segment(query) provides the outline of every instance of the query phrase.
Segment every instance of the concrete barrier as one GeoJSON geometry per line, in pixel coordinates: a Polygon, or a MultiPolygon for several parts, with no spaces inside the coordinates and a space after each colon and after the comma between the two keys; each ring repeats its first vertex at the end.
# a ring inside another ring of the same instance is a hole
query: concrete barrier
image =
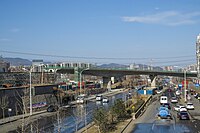
{"type": "Polygon", "coordinates": [[[149,97],[145,102],[146,103],[143,103],[141,107],[133,114],[133,118],[136,119],[143,113],[146,106],[150,101],[152,99],[152,95],[150,96],[149,97]]]}
{"type": "Polygon", "coordinates": [[[132,118],[126,126],[122,129],[121,133],[125,132],[128,127],[132,121],[136,119],[143,113],[144,113],[146,105],[147,106],[148,105],[152,98],[152,95],[148,97],[148,98],[142,105],[135,113],[132,113],[132,118]]]}

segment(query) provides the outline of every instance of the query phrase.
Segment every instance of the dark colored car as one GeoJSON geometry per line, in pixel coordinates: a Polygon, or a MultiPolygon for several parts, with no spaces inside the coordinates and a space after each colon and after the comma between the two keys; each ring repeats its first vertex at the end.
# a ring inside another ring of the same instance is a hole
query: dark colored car
{"type": "Polygon", "coordinates": [[[169,87],[168,92],[172,92],[172,89],[170,88],[169,87]]]}
{"type": "Polygon", "coordinates": [[[47,112],[54,112],[58,110],[60,108],[56,105],[50,105],[49,107],[48,105],[47,112]]]}
{"type": "Polygon", "coordinates": [[[182,111],[177,113],[177,118],[179,118],[179,120],[189,120],[190,119],[189,115],[187,111],[182,111]]]}
{"type": "Polygon", "coordinates": [[[165,103],[164,102],[163,107],[165,107],[169,109],[171,109],[171,107],[169,103],[165,103]]]}

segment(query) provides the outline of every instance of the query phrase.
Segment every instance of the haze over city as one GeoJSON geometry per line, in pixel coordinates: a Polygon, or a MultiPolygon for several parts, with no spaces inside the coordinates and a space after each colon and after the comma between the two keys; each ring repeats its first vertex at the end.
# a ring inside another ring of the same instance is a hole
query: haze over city
{"type": "Polygon", "coordinates": [[[51,0],[35,1],[12,1],[2,0],[0,3],[0,41],[1,49],[0,54],[4,57],[18,57],[30,59],[41,59],[53,61],[77,61],[97,63],[122,63],[126,64],[135,63],[143,63],[150,64],[151,61],[156,66],[171,65],[181,65],[192,64],[196,62],[195,51],[196,38],[200,30],[199,24],[200,8],[200,1],[196,0],[191,1],[185,0],[179,1],[167,0],[169,1],[151,0],[152,1],[144,0],[137,1],[135,0],[128,0],[124,1],[114,0],[106,1],[108,0],[95,1],[84,0],[74,1],[55,1],[51,0]]]}

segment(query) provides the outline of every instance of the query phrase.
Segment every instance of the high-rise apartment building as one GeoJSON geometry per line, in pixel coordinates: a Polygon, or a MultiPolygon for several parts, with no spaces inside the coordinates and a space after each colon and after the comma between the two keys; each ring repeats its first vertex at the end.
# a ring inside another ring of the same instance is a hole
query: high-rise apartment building
{"type": "Polygon", "coordinates": [[[200,33],[197,37],[196,45],[196,49],[197,63],[197,73],[198,75],[197,76],[199,80],[200,76],[200,33]]]}

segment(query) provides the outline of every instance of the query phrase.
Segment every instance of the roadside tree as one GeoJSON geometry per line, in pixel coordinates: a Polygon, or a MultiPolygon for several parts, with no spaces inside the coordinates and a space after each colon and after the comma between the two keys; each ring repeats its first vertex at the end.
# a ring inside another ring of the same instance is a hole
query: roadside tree
{"type": "Polygon", "coordinates": [[[94,111],[93,118],[96,126],[97,124],[98,127],[99,132],[106,132],[108,123],[108,115],[107,111],[103,108],[98,108],[100,109],[97,109],[94,111]]]}

